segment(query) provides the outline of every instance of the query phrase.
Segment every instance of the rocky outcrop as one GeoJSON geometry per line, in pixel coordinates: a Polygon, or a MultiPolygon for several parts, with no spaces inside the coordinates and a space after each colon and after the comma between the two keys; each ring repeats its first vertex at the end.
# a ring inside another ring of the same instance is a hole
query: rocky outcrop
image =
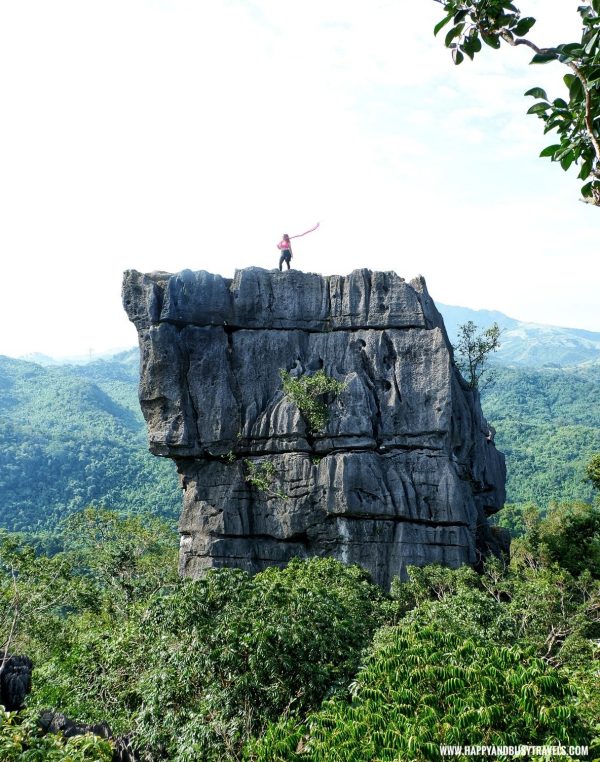
{"type": "Polygon", "coordinates": [[[8,712],[17,711],[23,708],[26,697],[31,690],[33,663],[29,657],[22,655],[10,655],[3,652],[0,656],[0,702],[8,712]]]}
{"type": "Polygon", "coordinates": [[[111,741],[113,747],[112,762],[135,762],[139,761],[139,756],[133,748],[131,742],[132,736],[115,737],[107,723],[86,724],[75,721],[63,714],[46,709],[38,718],[38,727],[44,734],[51,733],[61,734],[65,738],[71,738],[84,735],[93,735],[111,741]]]}
{"type": "Polygon", "coordinates": [[[288,562],[294,556],[328,555],[363,566],[385,587],[410,564],[442,563],[454,567],[464,563],[477,564],[485,552],[498,552],[501,541],[491,530],[486,517],[500,508],[504,502],[505,460],[490,440],[490,429],[482,414],[477,393],[469,389],[453,364],[452,351],[441,319],[421,277],[408,283],[394,273],[359,270],[347,276],[329,276],[248,268],[227,279],[206,272],[154,273],[125,272],[123,305],[138,331],[141,353],[140,403],[147,423],[151,452],[175,459],[184,491],[180,562],[182,574],[196,577],[209,567],[234,566],[253,571],[288,562]],[[281,368],[297,378],[320,371],[346,384],[340,393],[328,399],[328,423],[322,431],[311,431],[302,413],[282,389],[281,368]],[[249,480],[253,472],[266,475],[264,480],[249,480]]]}

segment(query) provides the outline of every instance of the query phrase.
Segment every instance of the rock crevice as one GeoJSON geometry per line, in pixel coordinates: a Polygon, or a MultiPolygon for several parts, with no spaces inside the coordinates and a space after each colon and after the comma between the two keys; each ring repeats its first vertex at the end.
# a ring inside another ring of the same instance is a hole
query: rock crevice
{"type": "Polygon", "coordinates": [[[138,331],[141,353],[140,402],[147,424],[151,452],[175,459],[184,489],[180,566],[183,574],[196,577],[209,567],[236,566],[252,571],[286,563],[294,556],[327,555],[364,566],[385,587],[411,563],[477,564],[485,553],[498,551],[504,539],[492,531],[486,518],[504,504],[505,459],[487,439],[490,429],[482,414],[477,393],[469,389],[455,367],[445,327],[421,277],[409,283],[394,274],[358,270],[347,276],[329,276],[248,268],[227,279],[210,273],[185,271],[180,274],[125,272],[123,305],[138,331]],[[328,421],[323,431],[311,431],[298,408],[282,389],[281,368],[297,378],[321,370],[346,386],[328,404],[328,421]],[[270,465],[269,489],[261,489],[248,481],[248,462],[270,465]]]}

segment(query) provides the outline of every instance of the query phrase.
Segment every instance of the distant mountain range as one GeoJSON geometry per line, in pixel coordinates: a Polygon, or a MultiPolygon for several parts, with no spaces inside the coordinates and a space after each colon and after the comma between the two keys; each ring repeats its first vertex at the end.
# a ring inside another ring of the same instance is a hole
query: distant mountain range
{"type": "Polygon", "coordinates": [[[47,367],[61,365],[85,365],[102,360],[110,360],[128,352],[133,351],[129,348],[121,348],[98,353],[90,352],[84,355],[69,355],[56,358],[39,352],[33,352],[19,357],[18,359],[34,363],[43,367],[47,367]]]}
{"type": "Polygon", "coordinates": [[[451,341],[455,342],[459,326],[471,321],[483,329],[496,322],[502,330],[500,348],[493,360],[503,365],[536,368],[546,367],[551,368],[572,367],[578,365],[600,363],[600,333],[578,329],[553,326],[516,320],[498,311],[484,310],[477,310],[438,303],[437,306],[442,314],[451,341]]]}
{"type": "MultiPolygon", "coordinates": [[[[502,365],[511,367],[548,368],[561,368],[600,363],[600,333],[573,328],[560,327],[516,320],[498,311],[473,309],[436,303],[442,314],[450,340],[455,343],[459,326],[471,321],[484,330],[496,321],[502,330],[501,345],[493,360],[502,365]]],[[[19,358],[46,367],[58,365],[84,365],[101,360],[116,358],[123,362],[124,353],[108,353],[54,358],[35,352],[19,358]]],[[[128,350],[131,357],[137,358],[137,349],[128,350]]]]}

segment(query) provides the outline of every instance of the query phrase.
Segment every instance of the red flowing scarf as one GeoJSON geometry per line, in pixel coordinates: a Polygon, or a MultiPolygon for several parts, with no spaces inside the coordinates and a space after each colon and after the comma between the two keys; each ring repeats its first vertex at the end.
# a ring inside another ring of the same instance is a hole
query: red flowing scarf
{"type": "Polygon", "coordinates": [[[289,236],[290,240],[294,238],[301,237],[311,232],[312,232],[318,228],[320,224],[318,221],[317,224],[313,227],[303,233],[292,236],[289,236]]]}

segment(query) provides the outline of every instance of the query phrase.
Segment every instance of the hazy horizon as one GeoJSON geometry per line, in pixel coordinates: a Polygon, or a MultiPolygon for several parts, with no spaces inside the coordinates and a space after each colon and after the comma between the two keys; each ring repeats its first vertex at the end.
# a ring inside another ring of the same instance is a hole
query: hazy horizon
{"type": "MultiPolygon", "coordinates": [[[[95,348],[89,347],[87,351],[67,351],[63,354],[54,355],[42,350],[36,350],[15,354],[4,353],[0,352],[0,356],[5,356],[13,359],[30,360],[35,362],[36,356],[62,364],[67,361],[87,362],[91,360],[109,357],[138,348],[136,332],[134,326],[130,323],[133,333],[133,340],[128,344],[106,346],[95,348]]],[[[447,304],[434,300],[441,313],[448,309],[465,310],[476,313],[493,313],[501,315],[509,320],[514,320],[521,324],[544,326],[551,328],[579,331],[585,331],[596,335],[600,338],[600,332],[574,326],[557,325],[545,323],[538,321],[524,321],[513,315],[509,315],[493,307],[472,308],[465,305],[447,304]]]]}

